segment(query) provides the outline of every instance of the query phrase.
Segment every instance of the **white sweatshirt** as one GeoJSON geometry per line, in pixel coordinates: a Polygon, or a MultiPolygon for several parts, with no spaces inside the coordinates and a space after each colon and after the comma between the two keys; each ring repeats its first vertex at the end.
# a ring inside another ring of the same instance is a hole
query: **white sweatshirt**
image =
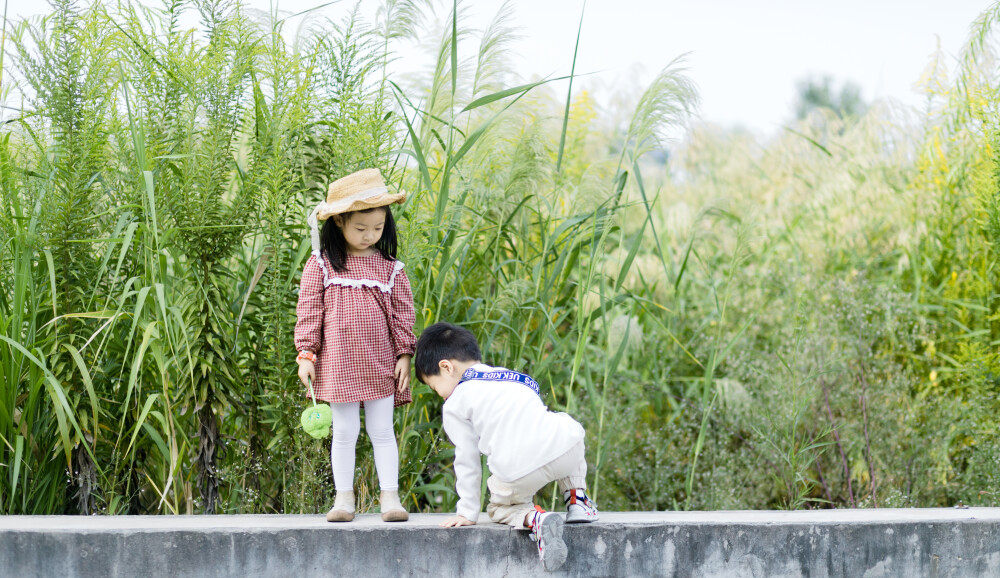
{"type": "MultiPolygon", "coordinates": [[[[459,384],[443,405],[443,426],[455,449],[456,490],[459,497],[457,513],[475,523],[480,512],[481,476],[480,454],[486,455],[490,472],[500,480],[510,482],[522,477],[561,456],[582,440],[585,434],[583,427],[567,414],[549,412],[539,396],[521,382],[509,381],[477,380],[473,379],[459,384]]],[[[473,368],[479,372],[506,370],[477,363],[473,368]]]]}

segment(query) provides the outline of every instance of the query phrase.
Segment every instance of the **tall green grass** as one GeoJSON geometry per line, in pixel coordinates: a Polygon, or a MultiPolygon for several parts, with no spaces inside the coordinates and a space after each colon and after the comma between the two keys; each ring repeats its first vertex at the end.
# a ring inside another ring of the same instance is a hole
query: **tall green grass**
{"type": "MultiPolygon", "coordinates": [[[[507,4],[482,32],[465,27],[462,4],[387,1],[370,24],[351,8],[329,21],[312,12],[296,22],[277,14],[250,14],[239,3],[167,1],[157,6],[54,4],[50,17],[4,26],[0,98],[9,103],[0,123],[0,511],[7,513],[318,512],[332,500],[327,448],[295,428],[304,393],[296,378],[292,337],[298,276],[310,248],[304,218],[330,180],[361,167],[376,166],[409,197],[396,213],[420,328],[442,319],[475,331],[489,363],[525,370],[539,378],[548,407],[570,412],[587,427],[590,488],[605,509],[729,508],[995,504],[997,346],[996,82],[986,63],[996,8],[983,14],[953,81],[937,67],[931,113],[919,123],[895,122],[897,110],[875,105],[859,120],[821,111],[763,142],[741,132],[689,122],[698,99],[680,58],[666,65],[642,93],[617,95],[629,110],[607,115],[579,85],[581,72],[567,46],[568,76],[538,80],[518,78],[508,59],[518,36],[507,4]],[[396,78],[387,72],[398,48],[435,35],[427,75],[396,78]]],[[[454,507],[453,453],[441,429],[439,398],[416,383],[414,403],[396,411],[403,493],[414,510],[441,511],[454,507]]],[[[377,496],[371,447],[361,441],[357,491],[364,510],[377,496]]]]}

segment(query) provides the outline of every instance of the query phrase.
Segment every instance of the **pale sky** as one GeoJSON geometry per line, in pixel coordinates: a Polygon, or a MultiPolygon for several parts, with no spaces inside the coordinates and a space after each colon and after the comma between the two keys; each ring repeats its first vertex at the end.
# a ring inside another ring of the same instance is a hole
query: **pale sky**
{"type": "MultiPolygon", "coordinates": [[[[912,89],[939,43],[952,65],[966,40],[972,21],[992,3],[984,0],[755,0],[591,0],[587,2],[576,72],[597,74],[579,83],[597,88],[624,84],[645,85],[658,70],[682,53],[688,53],[687,67],[702,96],[701,119],[726,125],[738,125],[769,134],[791,118],[798,80],[830,75],[838,85],[847,79],[861,86],[863,99],[890,98],[915,107],[923,100],[912,89]]],[[[568,74],[583,0],[510,0],[522,37],[514,46],[524,78],[568,74]]],[[[503,0],[466,0],[472,26],[485,27],[503,0]]],[[[8,0],[8,19],[48,12],[48,5],[38,0],[8,0]]],[[[323,4],[324,0],[280,0],[281,11],[297,12],[323,4]]],[[[336,18],[354,2],[342,0],[322,11],[336,18]]],[[[362,0],[362,13],[374,13],[376,0],[362,0]]],[[[268,10],[269,0],[249,0],[250,6],[268,10]]],[[[438,9],[439,18],[447,15],[447,7],[438,9]]]]}

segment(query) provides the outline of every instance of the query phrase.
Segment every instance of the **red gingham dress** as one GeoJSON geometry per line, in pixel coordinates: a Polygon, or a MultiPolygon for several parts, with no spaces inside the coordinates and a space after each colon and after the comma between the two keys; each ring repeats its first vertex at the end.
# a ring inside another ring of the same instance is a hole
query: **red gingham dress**
{"type": "Polygon", "coordinates": [[[317,399],[334,403],[358,402],[383,398],[396,393],[395,406],[412,402],[410,390],[397,394],[394,370],[399,355],[413,355],[416,340],[413,331],[415,312],[411,287],[403,269],[403,262],[384,259],[378,252],[366,256],[346,255],[347,271],[335,272],[325,258],[313,253],[305,265],[300,283],[294,339],[297,351],[307,350],[316,354],[314,390],[317,399]]]}

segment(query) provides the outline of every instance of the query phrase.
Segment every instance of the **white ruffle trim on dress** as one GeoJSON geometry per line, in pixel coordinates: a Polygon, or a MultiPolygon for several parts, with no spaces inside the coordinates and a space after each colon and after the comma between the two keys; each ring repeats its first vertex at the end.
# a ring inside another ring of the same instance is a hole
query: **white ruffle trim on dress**
{"type": "Polygon", "coordinates": [[[384,293],[389,293],[392,289],[398,272],[404,268],[405,264],[397,259],[394,263],[393,270],[387,283],[383,283],[375,280],[365,279],[354,279],[338,277],[328,277],[324,261],[318,252],[312,252],[317,259],[323,274],[324,288],[335,284],[341,286],[356,288],[368,287],[377,288],[384,293]]]}

